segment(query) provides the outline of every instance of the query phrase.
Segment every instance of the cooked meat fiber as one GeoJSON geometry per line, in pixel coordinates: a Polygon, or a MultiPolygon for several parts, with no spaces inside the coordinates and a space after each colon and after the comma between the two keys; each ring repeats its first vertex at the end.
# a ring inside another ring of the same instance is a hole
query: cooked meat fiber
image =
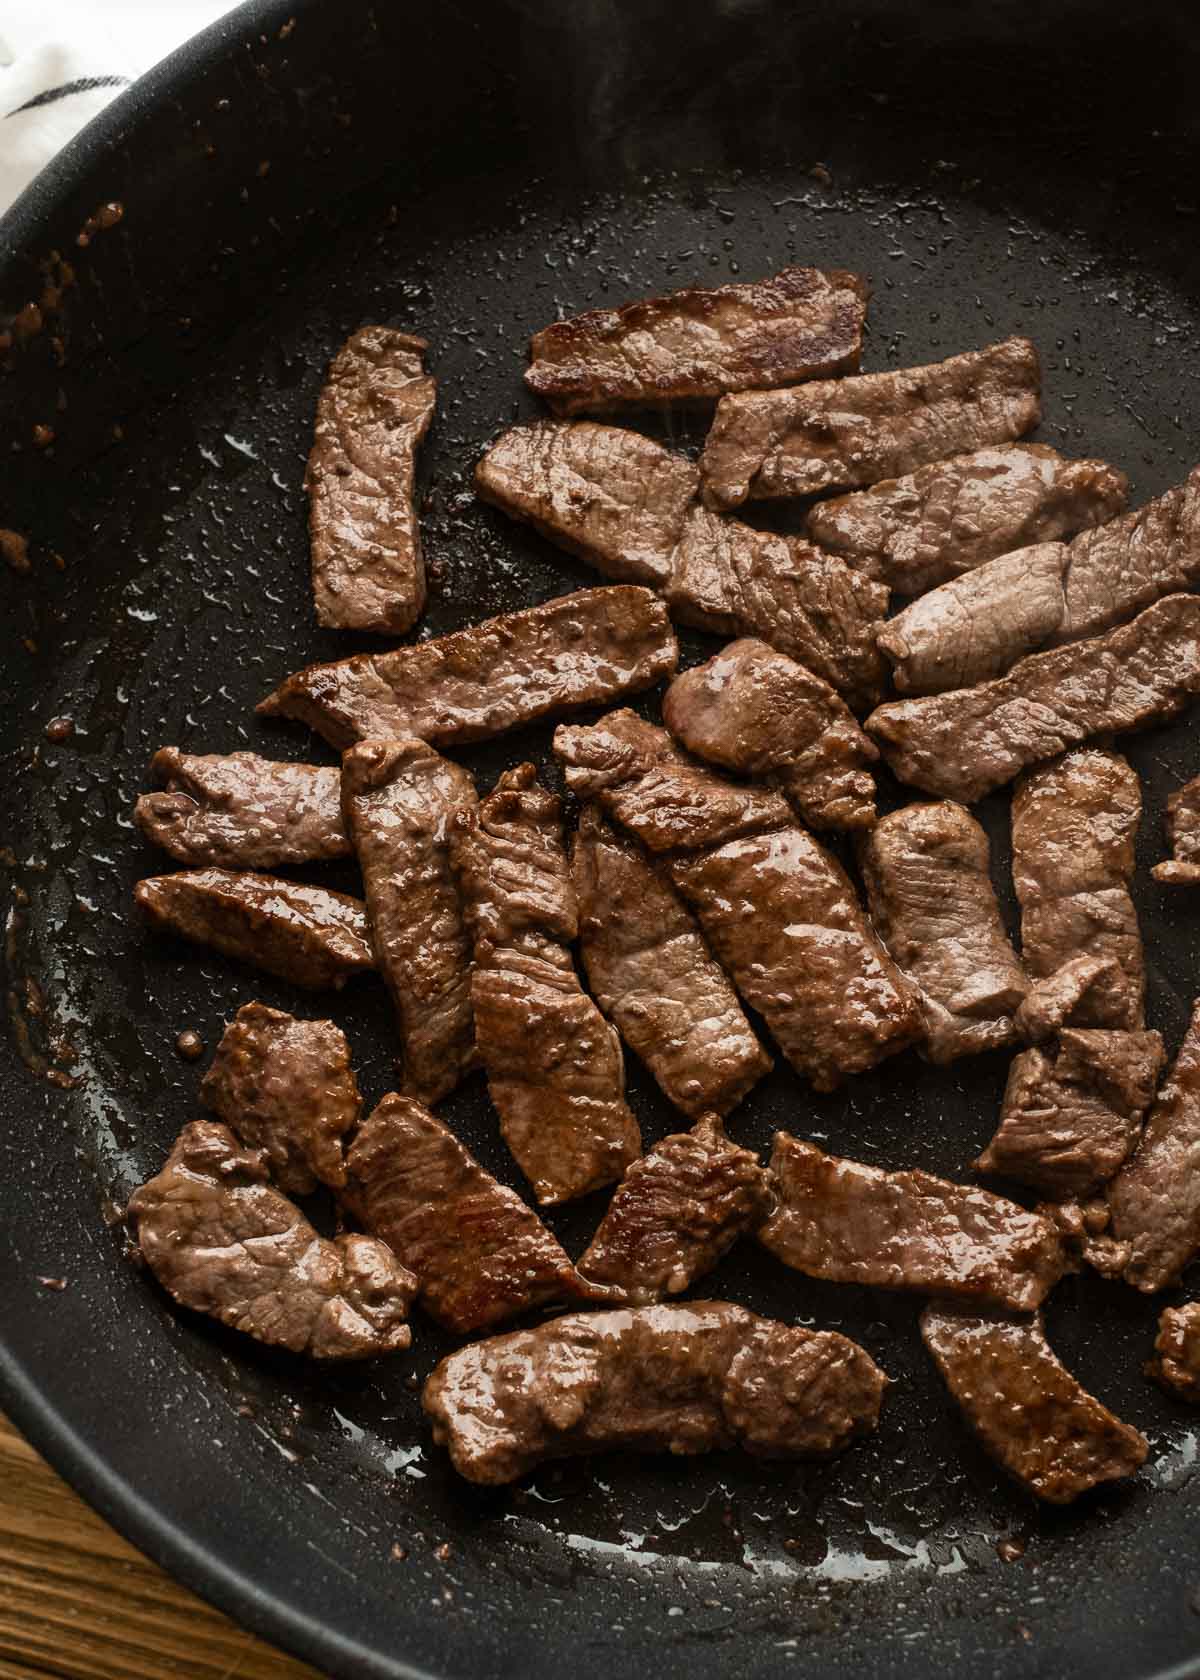
{"type": "Polygon", "coordinates": [[[342,788],[344,815],[362,867],[371,937],[378,963],[395,1004],[403,1046],[404,1089],[430,1105],[446,1095],[475,1064],[471,998],[471,954],[449,852],[450,823],[458,809],[474,806],[477,796],[471,777],[418,740],[364,741],[343,755],[342,788]]]}
{"type": "Polygon", "coordinates": [[[1053,1226],[1047,1220],[981,1188],[953,1184],[920,1171],[890,1172],[830,1155],[782,1131],[776,1135],[770,1166],[777,1196],[776,1208],[758,1231],[759,1241],[783,1263],[812,1277],[876,1287],[924,1291],[1026,1312],[1036,1308],[1063,1273],[1065,1258],[1053,1226]]]}
{"type": "Polygon", "coordinates": [[[688,288],[609,309],[596,309],[554,323],[533,336],[526,384],[561,415],[711,399],[727,392],[782,385],[817,376],[827,376],[858,368],[868,292],[866,280],[845,271],[792,267],[762,281],[711,288],[688,288]]]}
{"type": "Polygon", "coordinates": [[[934,794],[971,803],[1007,783],[1022,770],[1101,733],[1130,731],[1170,720],[1200,688],[1200,599],[1176,594],[1153,605],[1131,622],[1092,640],[1028,656],[1003,677],[971,688],[884,704],[863,725],[877,739],[892,770],[902,780],[934,794]]]}
{"type": "Polygon", "coordinates": [[[1011,1043],[1016,1035],[1012,1017],[1028,991],[1029,981],[1008,940],[991,880],[988,835],[961,805],[944,802],[932,805],[911,805],[884,816],[862,842],[860,861],[872,921],[901,970],[918,989],[925,1026],[924,1055],[937,1064],[1011,1043]]]}
{"type": "Polygon", "coordinates": [[[862,1348],[838,1334],[787,1326],[723,1302],[695,1302],[570,1316],[459,1349],[441,1362],[425,1384],[422,1400],[437,1442],[447,1447],[456,1471],[477,1484],[503,1485],[548,1460],[612,1449],[691,1455],[737,1446],[759,1458],[827,1457],[876,1427],[887,1379],[862,1348]]]}
{"type": "Polygon", "coordinates": [[[1014,338],[934,364],[765,392],[728,395],[720,400],[701,460],[705,496],[711,506],[727,511],[749,499],[805,496],[827,488],[870,485],[965,451],[1015,440],[1039,422],[1041,373],[1037,350],[1027,338],[1014,338]]]}
{"type": "Polygon", "coordinates": [[[438,638],[380,654],[363,654],[332,664],[311,666],[289,678],[257,708],[261,715],[282,716],[305,722],[339,749],[366,738],[422,738],[435,745],[479,741],[579,706],[604,703],[651,687],[675,671],[679,650],[664,607],[647,589],[613,587],[578,592],[438,638]]]}
{"type": "Polygon", "coordinates": [[[865,829],[876,823],[875,784],[871,769],[879,753],[835,692],[815,674],[756,639],[733,641],[706,663],[682,673],[671,682],[663,702],[663,718],[669,730],[690,752],[722,768],[768,780],[779,787],[804,821],[816,829],[865,829]]]}
{"type": "Polygon", "coordinates": [[[1155,1343],[1155,1358],[1147,1368],[1149,1374],[1176,1397],[1200,1405],[1200,1303],[1192,1302],[1179,1307],[1165,1309],[1159,1320],[1159,1333],[1155,1343]]]}
{"type": "Polygon", "coordinates": [[[451,830],[453,863],[461,886],[466,922],[474,940],[476,966],[471,987],[476,1041],[505,1140],[542,1204],[557,1204],[614,1181],[641,1152],[640,1130],[624,1096],[624,1066],[619,1037],[580,985],[569,948],[578,933],[578,908],[563,840],[561,800],[537,785],[534,765],[528,763],[504,774],[481,804],[457,811],[451,830]]]}
{"type": "Polygon", "coordinates": [[[715,1266],[741,1234],[761,1222],[771,1207],[768,1179],[755,1154],[728,1141],[720,1117],[707,1113],[689,1132],[670,1135],[628,1168],[591,1243],[579,1263],[579,1271],[590,1280],[616,1288],[631,1305],[643,1305],[684,1291],[715,1266]]]}
{"type": "Polygon", "coordinates": [[[1147,1458],[1148,1444],[1138,1431],[1123,1423],[1085,1390],[1057,1359],[1045,1338],[1040,1316],[1018,1319],[983,1316],[935,1302],[921,1314],[922,1335],[948,1389],[987,1451],[1012,1475],[1041,1500],[1066,1505],[1095,1486],[1132,1475],[1147,1458]]]}
{"type": "Polygon", "coordinates": [[[1057,1035],[1064,1025],[1070,1024],[1092,988],[1100,983],[1110,984],[1118,980],[1120,970],[1115,958],[1082,955],[1068,959],[1050,974],[1034,982],[1015,1015],[1014,1022],[1019,1037],[1029,1044],[1039,1044],[1057,1035]]]}
{"type": "Polygon", "coordinates": [[[245,751],[226,755],[191,755],[169,746],[159,750],[151,761],[150,774],[165,790],[142,795],[135,804],[135,820],[144,837],[186,866],[234,869],[272,869],[280,866],[332,860],[348,855],[351,849],[341,817],[339,768],[270,761],[245,751]]]}
{"type": "Polygon", "coordinates": [[[226,1125],[196,1121],[184,1127],[163,1170],[135,1193],[128,1206],[141,1254],[162,1285],[181,1305],[210,1315],[264,1343],[320,1359],[357,1359],[403,1350],[411,1344],[407,1313],[418,1283],[386,1246],[370,1237],[349,1234],[332,1241],[320,1238],[296,1206],[269,1183],[266,1151],[242,1148],[226,1125]]]}
{"type": "Polygon", "coordinates": [[[807,516],[807,534],[812,540],[903,595],[918,595],[1014,549],[1063,540],[1121,514],[1129,486],[1125,475],[1100,460],[1068,460],[1044,444],[998,445],[930,464],[900,478],[882,481],[869,489],[818,502],[807,516]]]}
{"type": "Polygon", "coordinates": [[[1196,777],[1168,797],[1166,822],[1168,838],[1173,854],[1172,859],[1155,865],[1151,871],[1155,879],[1166,884],[1200,884],[1200,777],[1196,777]]]}
{"type": "Polygon", "coordinates": [[[354,334],[334,359],[318,403],[313,445],[304,482],[308,493],[313,588],[318,622],[326,627],[402,634],[411,628],[424,608],[427,587],[414,501],[414,456],[431,423],[436,400],[436,381],[424,371],[425,340],[383,327],[369,326],[354,334]]]}
{"type": "Polygon", "coordinates": [[[458,1334],[468,1334],[549,1303],[611,1299],[609,1293],[583,1281],[557,1240],[516,1193],[493,1178],[442,1123],[415,1101],[399,1095],[386,1096],[360,1129],[347,1155],[350,1204],[356,1216],[417,1275],[420,1304],[439,1324],[458,1334]]]}
{"type": "Polygon", "coordinates": [[[302,1020],[255,1001],[242,1007],[224,1033],[200,1090],[204,1103],[247,1146],[264,1150],[277,1185],[289,1193],[308,1194],[321,1182],[338,1189],[346,1183],[342,1139],[359,1123],[361,1100],[345,1036],[331,1020],[302,1020]]]}
{"type": "Polygon", "coordinates": [[[649,1069],[668,1099],[687,1115],[728,1114],[772,1066],[748,1022],[728,978],[713,959],[694,920],[661,866],[649,859],[637,843],[612,827],[595,804],[587,804],[582,811],[572,853],[572,875],[578,901],[580,949],[591,993],[629,1045],[649,1069]]]}
{"type": "Polygon", "coordinates": [[[309,990],[340,989],[353,974],[375,968],[363,901],[344,894],[268,875],[205,869],[143,879],[135,886],[135,903],[152,928],[202,944],[309,990]]]}

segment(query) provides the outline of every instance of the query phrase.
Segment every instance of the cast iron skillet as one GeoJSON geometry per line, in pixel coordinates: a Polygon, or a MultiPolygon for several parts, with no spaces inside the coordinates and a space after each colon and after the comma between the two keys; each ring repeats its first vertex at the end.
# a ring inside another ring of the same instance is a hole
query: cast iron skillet
{"type": "MultiPolygon", "coordinates": [[[[128,913],[134,879],[163,866],[130,829],[129,811],[154,746],[314,754],[309,738],[255,724],[251,705],[289,668],[351,647],[311,624],[300,478],[314,399],[329,352],[362,320],[390,321],[429,336],[443,395],[424,466],[433,594],[425,635],[589,581],[583,570],[472,501],[469,472],[484,440],[531,407],[519,382],[527,334],[559,310],[806,260],[864,268],[875,280],[869,367],[930,359],[1019,330],[1034,335],[1046,360],[1047,440],[1125,465],[1142,499],[1181,477],[1198,455],[1196,102],[1200,28],[1181,6],[1140,12],[1095,3],[774,5],[768,0],[491,0],[488,5],[271,2],[247,6],[137,85],[43,176],[2,227],[0,306],[15,320],[0,387],[0,524],[32,537],[33,573],[5,576],[1,689],[9,1031],[0,1060],[2,1404],[97,1507],[183,1579],[258,1630],[340,1676],[689,1675],[1158,1675],[1196,1673],[1200,1430],[1141,1375],[1160,1304],[1086,1278],[1063,1283],[1047,1313],[1053,1342],[1089,1385],[1152,1438],[1151,1464],[1136,1482],[1056,1515],[1010,1489],[954,1417],[914,1335],[917,1302],[808,1283],[746,1250],[726,1262],[705,1292],[859,1336],[896,1380],[878,1437],[825,1468],[606,1460],[539,1474],[524,1488],[485,1496],[459,1483],[428,1443],[415,1390],[447,1342],[422,1324],[412,1359],[321,1374],[174,1312],[129,1260],[112,1214],[196,1109],[198,1069],[175,1056],[175,1034],[194,1026],[211,1048],[227,1015],[250,997],[297,1007],[289,989],[138,931],[128,913]],[[86,219],[113,200],[124,220],[89,237],[86,219]],[[75,720],[71,740],[45,739],[53,716],[75,720]]],[[[962,1173],[994,1124],[1003,1057],[935,1073],[909,1056],[823,1100],[780,1071],[737,1114],[735,1135],[761,1147],[781,1123],[869,1161],[962,1173]]],[[[1199,976],[1197,898],[1151,884],[1165,795],[1200,764],[1189,721],[1130,744],[1147,793],[1138,892],[1151,959],[1151,1019],[1175,1049],[1199,976]]],[[[392,1042],[381,988],[365,982],[327,1005],[348,1030],[371,1099],[390,1085],[392,1042]]],[[[492,1167],[511,1174],[477,1081],[445,1110],[492,1167]]],[[[482,780],[548,743],[537,731],[468,757],[482,780]]],[[[632,1097],[651,1139],[675,1123],[637,1067],[632,1097]]],[[[1007,800],[983,807],[1007,876],[1007,800]]],[[[577,1245],[598,1214],[592,1204],[555,1221],[577,1245]]]]}

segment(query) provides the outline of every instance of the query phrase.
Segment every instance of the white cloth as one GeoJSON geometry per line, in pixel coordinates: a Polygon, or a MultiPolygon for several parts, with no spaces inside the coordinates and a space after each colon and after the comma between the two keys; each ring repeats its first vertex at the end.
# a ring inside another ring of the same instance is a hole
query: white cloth
{"type": "Polygon", "coordinates": [[[68,140],[131,82],[192,35],[230,9],[230,0],[0,0],[0,214],[68,140]]]}

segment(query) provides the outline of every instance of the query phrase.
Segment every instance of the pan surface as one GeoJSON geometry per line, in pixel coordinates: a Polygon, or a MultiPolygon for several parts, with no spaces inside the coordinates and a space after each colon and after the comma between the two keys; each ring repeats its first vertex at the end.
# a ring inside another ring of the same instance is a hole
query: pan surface
{"type": "MultiPolygon", "coordinates": [[[[422,1323],[411,1358],[322,1373],[175,1312],[130,1262],[115,1213],[196,1111],[200,1070],[173,1049],[184,1027],[214,1046],[224,1020],[249,998],[335,1017],[349,1034],[368,1100],[390,1088],[394,1045],[383,989],[368,983],[314,1004],[243,968],[140,932],[129,913],[132,883],[164,866],[132,830],[129,811],[157,745],[327,759],[304,733],[257,724],[252,705],[290,668],[356,648],[312,624],[301,477],[315,397],[329,353],[362,321],[382,320],[428,336],[441,401],[422,465],[432,597],[422,636],[592,582],[585,570],[474,501],[469,475],[483,444],[533,406],[519,381],[529,332],[564,310],[806,262],[860,268],[874,280],[868,368],[931,360],[1018,331],[1035,337],[1046,365],[1045,441],[1125,466],[1139,502],[1181,478],[1200,453],[1200,272],[1195,98],[1200,29],[1183,7],[1143,11],[1134,35],[1122,8],[1085,5],[790,5],[762,0],[494,0],[488,7],[294,3],[247,6],[139,84],[68,150],[2,225],[0,525],[30,537],[32,572],[5,574],[0,697],[8,1032],[0,1051],[0,1401],[100,1510],[186,1582],[335,1676],[630,1675],[1064,1675],[1132,1680],[1200,1672],[1200,1422],[1143,1379],[1161,1299],[1076,1277],[1054,1292],[1048,1332],[1070,1368],[1153,1443],[1143,1475],[1065,1512],[1040,1511],[1005,1482],[955,1418],[914,1331],[918,1301],[804,1281],[747,1247],[735,1251],[701,1292],[859,1337],[895,1380],[878,1435],[830,1466],[755,1466],[732,1456],[682,1463],[611,1458],[553,1469],[508,1492],[481,1495],[454,1478],[420,1421],[418,1383],[451,1343],[422,1323]]],[[[732,1134],[761,1149],[781,1125],[865,1160],[961,1176],[994,1127],[1005,1057],[935,1071],[909,1055],[823,1099],[778,1070],[734,1116],[732,1134]]],[[[1194,720],[1129,742],[1146,798],[1137,886],[1150,967],[1150,1019],[1175,1050],[1200,979],[1200,899],[1152,884],[1166,795],[1200,768],[1194,720]]],[[[517,1183],[477,1079],[444,1108],[488,1166],[517,1183]]],[[[481,781],[531,755],[553,775],[545,729],[463,755],[481,781]]],[[[632,1100],[650,1140],[678,1124],[640,1067],[630,1065],[632,1100]]],[[[1010,917],[1006,797],[982,805],[1010,917]]],[[[577,1253],[603,1204],[594,1199],[551,1220],[577,1253]]],[[[682,447],[699,443],[698,418],[673,430],[682,447]]]]}

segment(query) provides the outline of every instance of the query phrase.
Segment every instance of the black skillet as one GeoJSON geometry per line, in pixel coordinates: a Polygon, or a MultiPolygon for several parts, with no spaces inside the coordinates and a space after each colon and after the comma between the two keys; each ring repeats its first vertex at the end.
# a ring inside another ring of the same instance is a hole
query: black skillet
{"type": "MultiPolygon", "coordinates": [[[[870,368],[931,359],[1017,331],[1033,335],[1046,360],[1046,440],[1121,463],[1143,499],[1181,477],[1200,454],[1200,190],[1197,105],[1200,29],[1192,7],[1085,4],[772,4],[765,0],[508,0],[426,6],[365,0],[248,5],[131,90],[48,171],[2,225],[0,308],[16,318],[0,384],[0,524],[31,537],[32,573],[5,572],[1,701],[9,1029],[0,1058],[0,1401],[68,1477],[139,1545],[244,1622],[339,1676],[909,1676],[1159,1676],[1200,1672],[1200,1427],[1143,1379],[1158,1302],[1085,1278],[1062,1284],[1047,1313],[1052,1341],[1084,1381],[1153,1441],[1144,1474],[1065,1513],[1042,1512],[1004,1482],[954,1417],[913,1333],[917,1302],[813,1284],[739,1250],[706,1290],[860,1337],[896,1380],[879,1435],[830,1467],[597,1460],[484,1496],[455,1481],[421,1424],[416,1386],[448,1343],[422,1324],[412,1359],[322,1374],[176,1313],[129,1260],[112,1213],[195,1111],[199,1069],[175,1054],[181,1028],[215,1042],[223,1019],[250,997],[296,1007],[294,994],[244,969],[141,933],[128,914],[133,881],[158,867],[128,817],[154,746],[314,754],[309,738],[256,724],[251,706],[289,668],[351,647],[312,624],[300,479],[314,399],[329,352],[364,319],[426,333],[443,393],[424,468],[433,593],[424,635],[589,582],[583,570],[472,501],[469,470],[487,437],[531,408],[519,382],[526,338],[559,310],[808,261],[861,268],[874,278],[870,368]],[[88,228],[107,202],[124,206],[119,225],[88,228]],[[69,740],[46,739],[53,717],[75,721],[69,740]]],[[[995,1121],[1002,1057],[935,1072],[908,1056],[831,1098],[814,1099],[784,1070],[752,1096],[732,1129],[759,1147],[781,1123],[870,1161],[962,1173],[995,1121]]],[[[1150,882],[1166,794],[1200,767],[1200,744],[1190,719],[1130,744],[1147,793],[1138,892],[1151,959],[1151,1019],[1175,1048],[1200,977],[1200,899],[1150,882]]],[[[328,1006],[349,1032],[371,1098],[388,1088],[393,1044],[381,988],[365,982],[328,1006]]],[[[512,1176],[477,1082],[445,1109],[491,1166],[512,1176]]],[[[468,757],[482,778],[548,744],[534,731],[468,757]]],[[[674,1121],[636,1067],[632,1098],[652,1139],[674,1121]]],[[[1006,877],[1007,800],[984,805],[1006,877]]],[[[578,1244],[598,1212],[591,1204],[555,1221],[578,1244]]]]}

